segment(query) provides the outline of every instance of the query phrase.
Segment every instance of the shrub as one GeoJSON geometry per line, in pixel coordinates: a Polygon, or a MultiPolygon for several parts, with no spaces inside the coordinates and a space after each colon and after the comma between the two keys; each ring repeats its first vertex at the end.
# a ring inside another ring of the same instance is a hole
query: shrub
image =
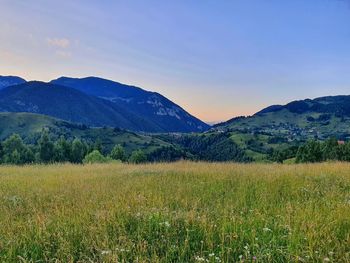
{"type": "Polygon", "coordinates": [[[110,157],[115,160],[118,160],[125,161],[126,157],[124,149],[121,145],[115,145],[110,154],[110,157]]]}
{"type": "Polygon", "coordinates": [[[147,161],[147,158],[145,154],[142,150],[135,150],[137,151],[133,151],[129,159],[130,162],[133,163],[137,164],[139,163],[143,163],[147,161]]]}
{"type": "Polygon", "coordinates": [[[97,150],[93,150],[91,153],[87,154],[83,160],[84,165],[85,164],[90,163],[105,163],[109,161],[110,159],[104,156],[97,150]]]}

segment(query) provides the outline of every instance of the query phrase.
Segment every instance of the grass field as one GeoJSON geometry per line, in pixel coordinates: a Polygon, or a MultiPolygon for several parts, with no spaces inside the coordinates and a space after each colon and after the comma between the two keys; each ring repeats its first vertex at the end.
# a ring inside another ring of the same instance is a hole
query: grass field
{"type": "Polygon", "coordinates": [[[339,163],[308,165],[218,164],[179,162],[180,163],[139,165],[113,164],[84,166],[72,165],[33,166],[21,167],[0,167],[0,262],[350,262],[350,164],[339,163]]]}

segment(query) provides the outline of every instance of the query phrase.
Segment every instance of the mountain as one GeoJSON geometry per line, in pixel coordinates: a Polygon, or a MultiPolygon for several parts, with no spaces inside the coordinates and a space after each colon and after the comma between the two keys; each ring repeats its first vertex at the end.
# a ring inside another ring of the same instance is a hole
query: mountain
{"type": "Polygon", "coordinates": [[[147,91],[140,88],[123,84],[105,79],[93,77],[81,78],[82,79],[74,78],[62,77],[55,80],[52,80],[51,83],[69,87],[76,89],[87,94],[102,98],[118,105],[122,108],[132,112],[138,116],[151,121],[160,127],[159,131],[172,132],[200,132],[208,130],[210,126],[191,115],[179,106],[160,94],[159,93],[147,91]]]}
{"type": "Polygon", "coordinates": [[[234,118],[226,122],[213,126],[211,132],[218,132],[229,133],[234,141],[256,158],[262,158],[274,149],[280,149],[299,145],[310,139],[315,139],[324,140],[328,138],[334,137],[340,140],[345,140],[350,139],[350,96],[330,96],[313,99],[308,99],[291,102],[285,105],[273,105],[261,110],[252,116],[234,118]]]}
{"type": "Polygon", "coordinates": [[[8,87],[0,90],[0,112],[29,112],[48,115],[68,121],[80,123],[92,126],[108,126],[117,127],[137,131],[156,131],[162,129],[155,124],[138,116],[115,103],[88,95],[72,88],[36,81],[8,87]]]}
{"type": "Polygon", "coordinates": [[[143,149],[146,153],[151,152],[163,146],[169,146],[170,144],[152,136],[137,134],[133,132],[122,130],[115,128],[89,128],[83,125],[72,123],[44,115],[29,113],[0,113],[0,140],[4,140],[14,133],[20,134],[26,143],[35,143],[40,138],[40,134],[43,129],[48,130],[52,139],[56,140],[62,135],[68,139],[80,138],[93,143],[98,139],[100,140],[106,151],[110,151],[116,144],[120,144],[124,146],[125,150],[129,153],[136,149],[143,149]]]}
{"type": "Polygon", "coordinates": [[[314,112],[328,114],[334,114],[340,117],[350,116],[350,96],[330,96],[317,98],[313,100],[309,99],[296,101],[291,102],[285,105],[275,105],[265,108],[254,115],[260,115],[266,113],[276,112],[281,111],[285,109],[293,113],[304,114],[302,113],[314,112]]]}
{"type": "Polygon", "coordinates": [[[27,82],[24,79],[16,76],[0,76],[0,90],[2,89],[10,86],[15,85],[21,84],[27,82]]]}

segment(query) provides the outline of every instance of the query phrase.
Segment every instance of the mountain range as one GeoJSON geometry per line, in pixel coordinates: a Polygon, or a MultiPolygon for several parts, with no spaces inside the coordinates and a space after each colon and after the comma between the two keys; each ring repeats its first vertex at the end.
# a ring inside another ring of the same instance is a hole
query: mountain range
{"type": "MultiPolygon", "coordinates": [[[[33,130],[19,129],[23,127],[52,128],[47,122],[52,124],[52,120],[48,121],[49,116],[56,118],[55,134],[68,133],[63,127],[74,125],[89,130],[88,135],[84,132],[78,136],[90,138],[97,138],[99,133],[108,138],[103,131],[116,127],[130,131],[154,133],[177,133],[169,136],[162,135],[157,138],[167,144],[181,146],[182,142],[186,146],[189,141],[192,146],[201,145],[215,141],[211,136],[220,134],[225,137],[217,137],[227,142],[225,138],[229,138],[240,150],[244,151],[246,158],[253,160],[266,160],[273,152],[299,146],[308,140],[313,139],[323,140],[332,137],[342,140],[350,140],[350,96],[331,96],[294,101],[284,105],[273,105],[265,108],[251,116],[236,117],[225,122],[210,126],[192,116],[183,109],[160,94],[108,80],[94,77],[78,78],[61,77],[48,83],[35,81],[27,82],[23,79],[18,77],[0,77],[0,112],[36,113],[32,115],[6,115],[0,121],[10,125],[0,125],[0,135],[4,138],[12,132],[23,132],[20,134],[34,134],[33,130]],[[22,120],[19,125],[13,125],[18,118],[22,120]],[[189,135],[181,134],[187,132],[195,132],[189,135]]],[[[75,131],[68,134],[80,134],[75,131]]]]}
{"type": "Polygon", "coordinates": [[[67,121],[81,123],[90,126],[100,127],[104,126],[117,127],[134,131],[143,132],[201,132],[208,129],[209,125],[201,121],[188,113],[182,108],[158,93],[146,91],[138,87],[130,86],[104,79],[93,77],[78,79],[64,77],[54,80],[49,83],[34,81],[27,82],[23,79],[14,77],[0,77],[1,88],[0,93],[0,112],[28,112],[47,115],[62,119],[67,121]]]}

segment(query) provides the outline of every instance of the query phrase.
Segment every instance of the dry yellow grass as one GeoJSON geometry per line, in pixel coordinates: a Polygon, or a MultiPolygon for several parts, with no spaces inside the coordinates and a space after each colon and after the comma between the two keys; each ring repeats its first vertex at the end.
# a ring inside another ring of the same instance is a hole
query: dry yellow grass
{"type": "Polygon", "coordinates": [[[241,262],[350,262],[350,164],[340,163],[303,165],[225,164],[179,162],[170,164],[131,165],[121,164],[88,165],[84,166],[66,164],[45,166],[0,167],[0,262],[241,262]]]}

